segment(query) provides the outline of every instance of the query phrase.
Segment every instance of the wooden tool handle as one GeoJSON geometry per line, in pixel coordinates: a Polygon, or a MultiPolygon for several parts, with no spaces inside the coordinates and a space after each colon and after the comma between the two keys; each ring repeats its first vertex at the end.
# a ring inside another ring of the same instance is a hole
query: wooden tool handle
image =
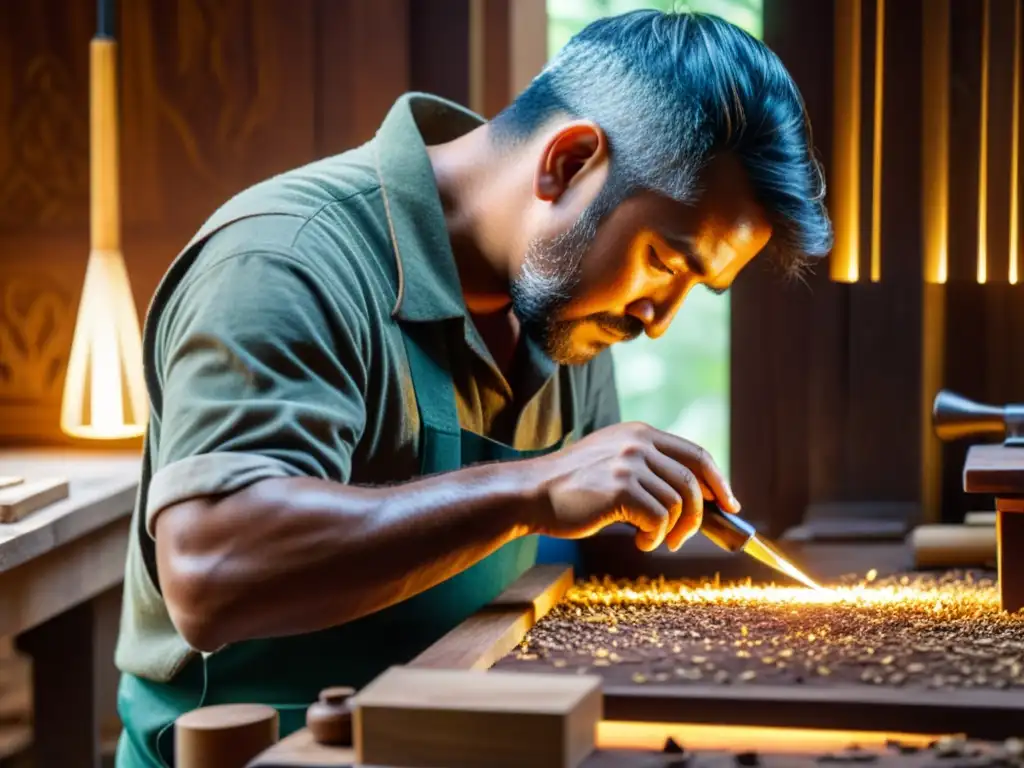
{"type": "Polygon", "coordinates": [[[909,539],[914,556],[914,565],[921,568],[938,567],[984,567],[995,563],[997,550],[995,527],[978,525],[924,525],[912,530],[909,539]]]}
{"type": "Polygon", "coordinates": [[[117,85],[116,73],[117,43],[112,39],[97,37],[90,42],[90,162],[91,184],[91,246],[94,251],[120,251],[120,227],[117,85]]]}

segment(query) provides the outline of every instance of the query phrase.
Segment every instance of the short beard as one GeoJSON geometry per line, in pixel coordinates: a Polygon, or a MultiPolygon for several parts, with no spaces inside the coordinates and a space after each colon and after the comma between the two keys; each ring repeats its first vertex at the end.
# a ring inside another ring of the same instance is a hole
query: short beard
{"type": "Polygon", "coordinates": [[[562,365],[580,365],[589,362],[593,355],[581,354],[572,346],[573,329],[584,323],[594,322],[626,339],[634,338],[644,331],[643,323],[631,316],[622,317],[602,314],[574,320],[557,320],[557,314],[572,297],[579,283],[582,260],[594,239],[603,212],[614,207],[614,195],[606,194],[585,211],[567,232],[552,238],[534,240],[529,244],[521,272],[511,285],[512,308],[520,323],[522,331],[535,342],[553,362],[562,365]]]}

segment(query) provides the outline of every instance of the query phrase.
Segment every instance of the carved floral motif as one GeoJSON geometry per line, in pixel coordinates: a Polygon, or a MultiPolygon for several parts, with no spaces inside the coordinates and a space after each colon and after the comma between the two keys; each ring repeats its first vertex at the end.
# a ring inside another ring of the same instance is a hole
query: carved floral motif
{"type": "Polygon", "coordinates": [[[41,401],[53,401],[59,397],[74,325],[74,305],[66,292],[42,275],[27,275],[15,274],[0,280],[0,398],[41,401]]]}

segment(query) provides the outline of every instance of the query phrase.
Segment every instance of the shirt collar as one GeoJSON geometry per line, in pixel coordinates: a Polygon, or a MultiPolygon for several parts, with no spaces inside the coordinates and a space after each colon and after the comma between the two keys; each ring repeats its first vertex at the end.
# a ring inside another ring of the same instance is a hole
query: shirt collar
{"type": "Polygon", "coordinates": [[[377,132],[373,147],[397,268],[398,281],[396,302],[391,314],[399,320],[424,322],[464,318],[466,309],[432,166],[426,150],[427,146],[453,140],[484,124],[483,118],[456,104],[434,96],[420,93],[409,93],[399,98],[389,112],[377,132]]]}

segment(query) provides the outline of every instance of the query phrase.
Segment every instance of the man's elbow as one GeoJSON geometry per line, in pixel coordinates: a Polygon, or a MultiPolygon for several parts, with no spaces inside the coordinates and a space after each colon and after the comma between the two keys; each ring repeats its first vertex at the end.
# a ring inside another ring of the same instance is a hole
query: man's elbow
{"type": "Polygon", "coordinates": [[[164,598],[171,621],[180,636],[194,650],[205,652],[213,652],[227,644],[224,629],[224,624],[203,594],[207,590],[195,580],[181,579],[169,579],[165,587],[164,598]]]}
{"type": "Polygon", "coordinates": [[[223,619],[223,601],[216,583],[214,560],[197,545],[203,536],[197,529],[201,528],[208,512],[209,502],[198,500],[183,503],[162,511],[156,520],[157,566],[162,594],[172,624],[188,645],[197,651],[212,652],[227,644],[226,625],[223,619]]]}

